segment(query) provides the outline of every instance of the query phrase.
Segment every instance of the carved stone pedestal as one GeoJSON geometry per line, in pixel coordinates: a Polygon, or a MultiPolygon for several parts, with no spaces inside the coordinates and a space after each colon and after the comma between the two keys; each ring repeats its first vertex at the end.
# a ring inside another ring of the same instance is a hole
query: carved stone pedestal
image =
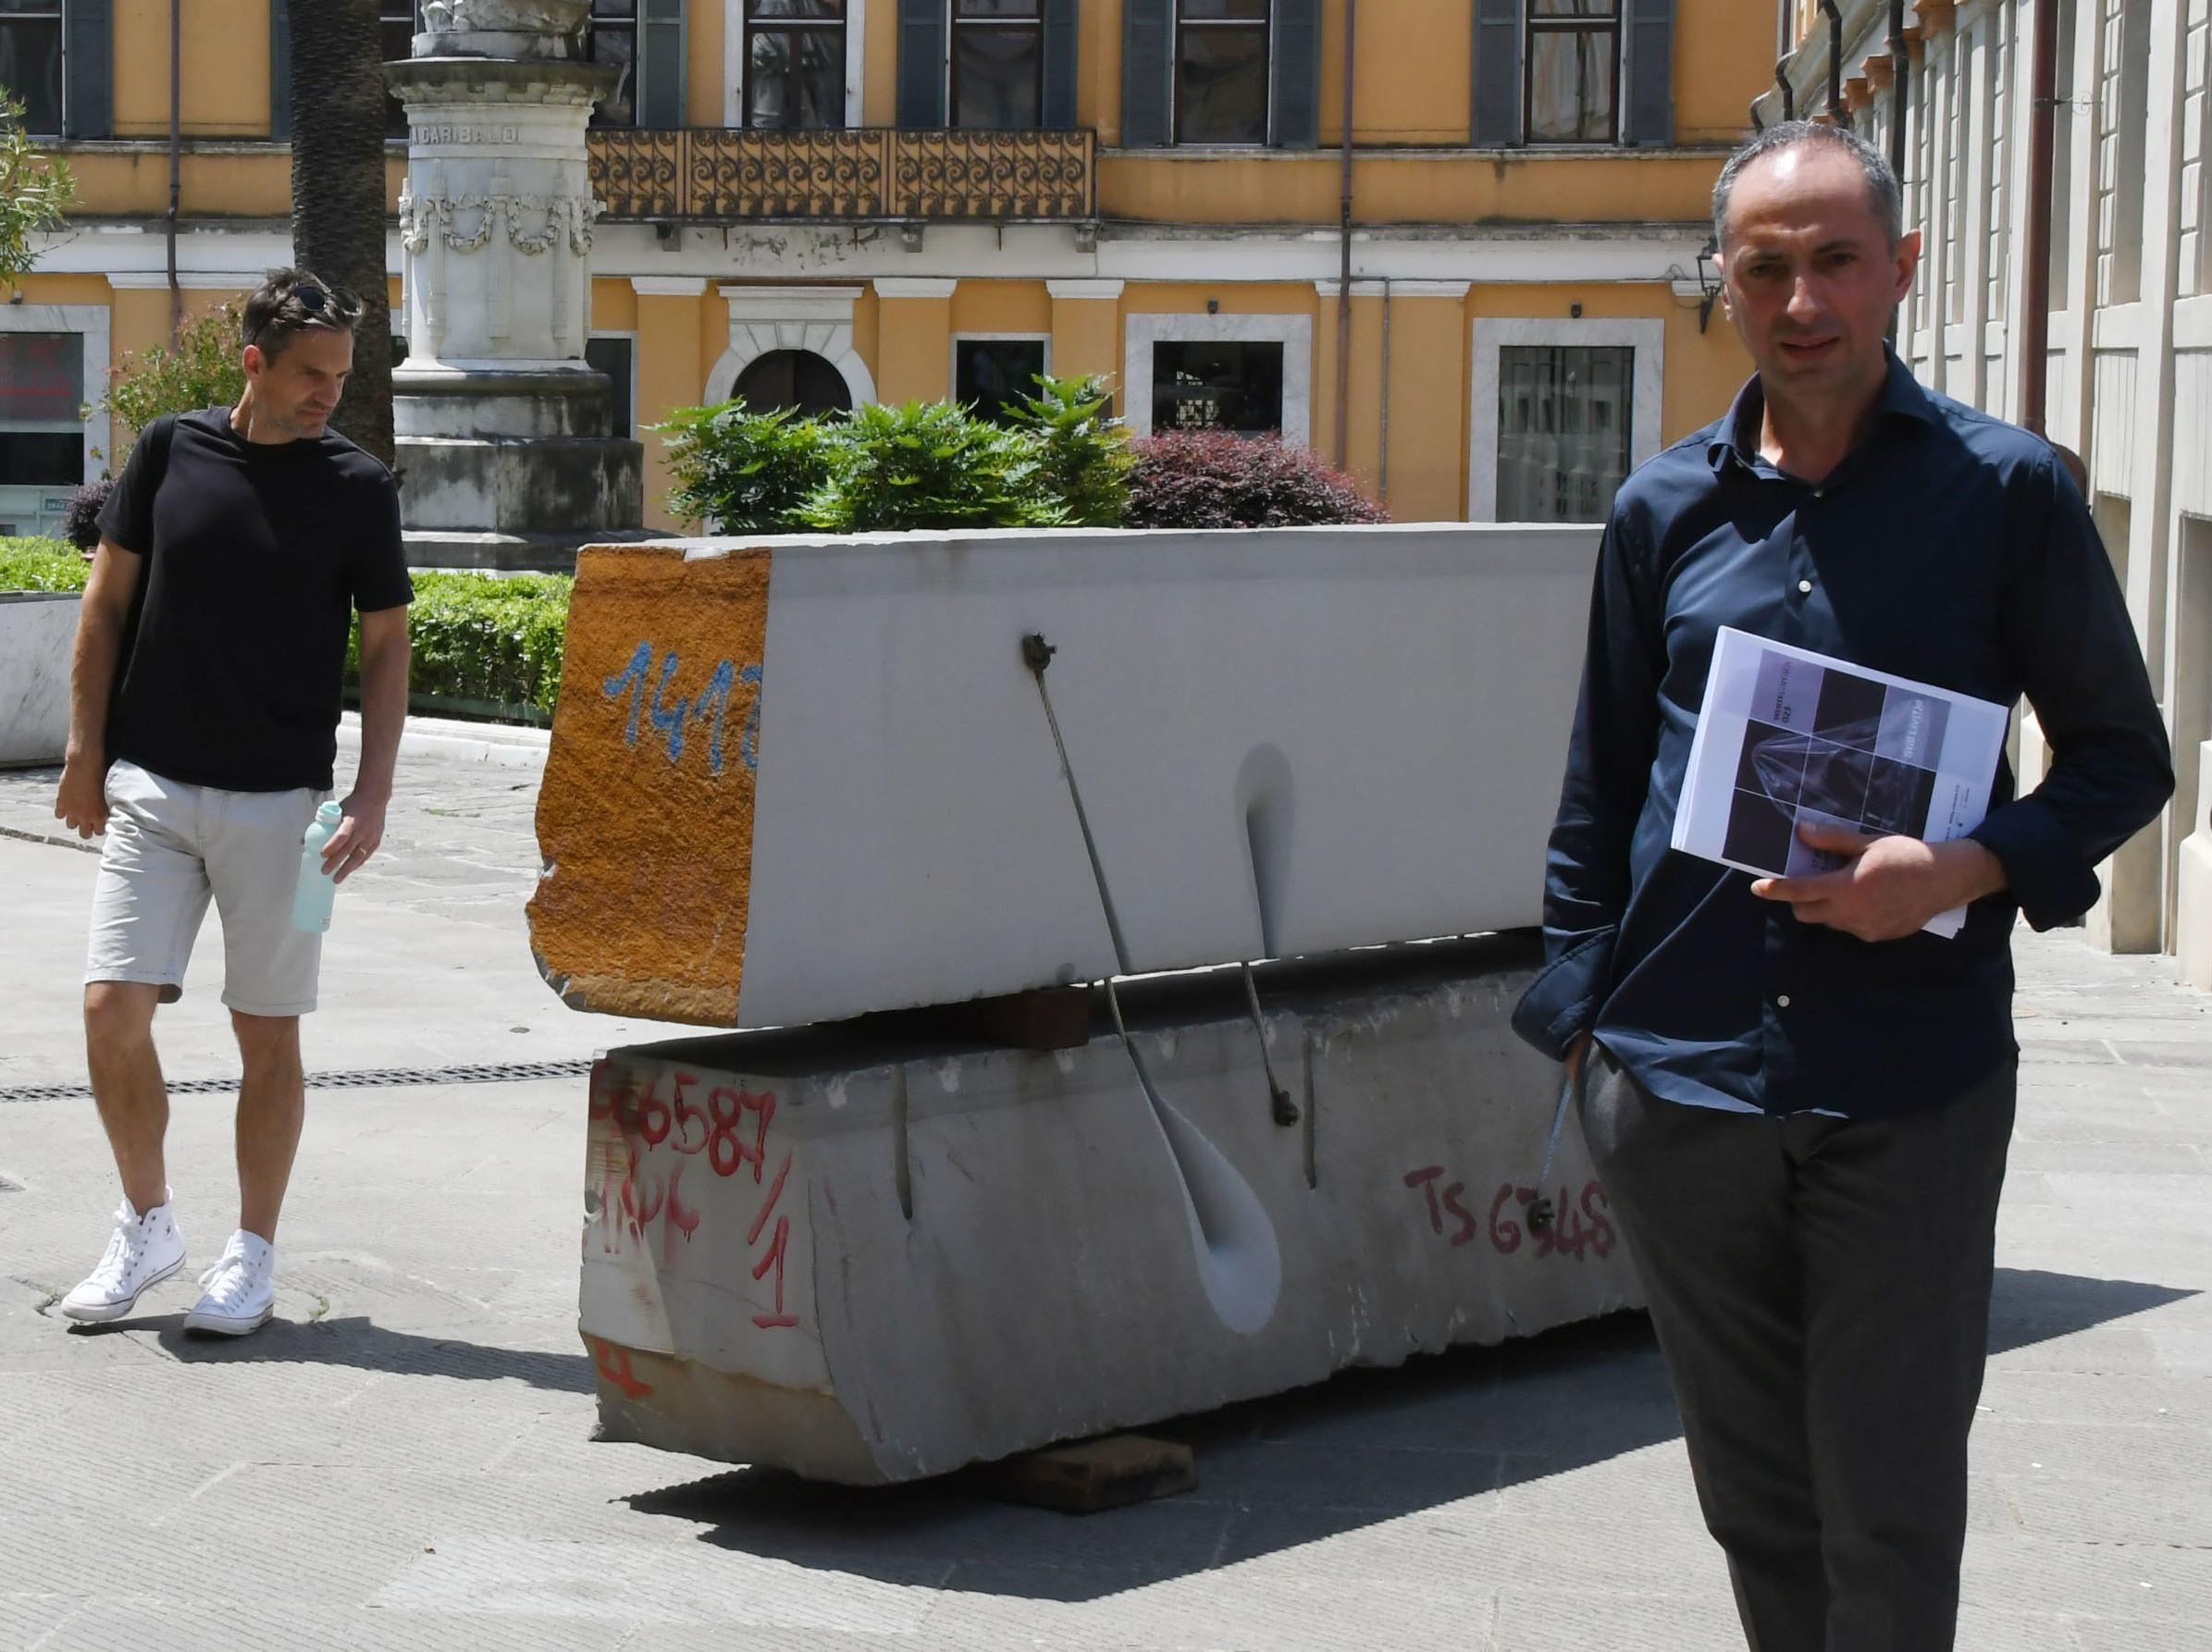
{"type": "Polygon", "coordinates": [[[413,59],[386,67],[386,80],[410,114],[410,171],[401,203],[407,359],[394,372],[396,436],[409,559],[414,565],[569,569],[578,545],[641,536],[643,449],[612,425],[611,386],[582,359],[589,323],[591,223],[597,210],[587,178],[586,130],[593,103],[612,86],[613,68],[571,59],[587,0],[464,0],[427,8],[413,59]]]}

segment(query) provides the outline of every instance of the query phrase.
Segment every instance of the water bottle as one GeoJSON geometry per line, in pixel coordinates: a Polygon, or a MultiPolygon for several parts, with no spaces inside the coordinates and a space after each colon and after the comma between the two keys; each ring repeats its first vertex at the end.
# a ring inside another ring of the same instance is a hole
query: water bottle
{"type": "Polygon", "coordinates": [[[338,831],[343,819],[340,803],[327,800],[320,805],[314,820],[306,830],[292,912],[293,928],[316,934],[329,930],[336,889],[333,876],[323,869],[322,853],[338,831]]]}

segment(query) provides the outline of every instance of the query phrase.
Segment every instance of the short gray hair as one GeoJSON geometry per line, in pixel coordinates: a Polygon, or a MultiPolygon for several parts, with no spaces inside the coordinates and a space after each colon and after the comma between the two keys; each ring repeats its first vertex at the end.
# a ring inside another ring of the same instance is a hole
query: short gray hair
{"type": "Polygon", "coordinates": [[[1904,233],[1901,185],[1885,156],[1871,142],[1847,128],[1808,120],[1793,120],[1765,129],[1728,158],[1714,186],[1712,200],[1712,232],[1717,245],[1726,246],[1730,199],[1736,181],[1750,166],[1766,157],[1801,145],[1819,144],[1841,150],[1857,162],[1865,176],[1871,206],[1876,217],[1885,225],[1893,247],[1904,233]]]}

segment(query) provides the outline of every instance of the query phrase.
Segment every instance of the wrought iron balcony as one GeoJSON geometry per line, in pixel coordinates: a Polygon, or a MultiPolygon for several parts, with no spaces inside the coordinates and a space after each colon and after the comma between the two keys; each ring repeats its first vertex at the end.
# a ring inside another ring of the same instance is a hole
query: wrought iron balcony
{"type": "Polygon", "coordinates": [[[589,179],[606,219],[620,221],[1081,221],[1096,217],[1096,133],[1090,129],[1001,130],[911,129],[884,128],[797,130],[707,128],[673,129],[597,129],[589,133],[589,179]]]}

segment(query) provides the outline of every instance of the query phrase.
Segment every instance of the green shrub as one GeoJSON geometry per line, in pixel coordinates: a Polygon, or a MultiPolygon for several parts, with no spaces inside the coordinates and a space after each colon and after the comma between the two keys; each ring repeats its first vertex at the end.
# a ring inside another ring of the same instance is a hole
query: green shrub
{"type": "MultiPolygon", "coordinates": [[[[463,573],[417,573],[413,575],[416,599],[410,610],[411,694],[532,708],[550,718],[559,696],[566,615],[574,580],[566,575],[500,576],[463,573]]],[[[347,660],[348,683],[358,684],[358,628],[356,624],[347,660]]]]}
{"type": "Polygon", "coordinates": [[[61,539],[40,537],[0,537],[0,591],[72,592],[83,590],[89,575],[89,565],[76,549],[61,539]]]}
{"type": "Polygon", "coordinates": [[[742,401],[731,401],[710,406],[677,410],[667,422],[650,427],[667,437],[668,463],[675,483],[669,504],[682,517],[712,521],[724,532],[800,532],[807,525],[797,514],[802,504],[828,477],[833,457],[825,428],[820,420],[797,416],[791,409],[752,413],[742,401]]]}
{"type": "Polygon", "coordinates": [[[59,228],[75,199],[75,182],[64,160],[43,149],[42,142],[24,131],[24,104],[0,92],[0,282],[12,286],[31,270],[39,254],[31,242],[40,232],[59,228]]]}
{"type": "Polygon", "coordinates": [[[243,380],[240,315],[233,305],[227,303],[185,326],[173,346],[159,346],[128,355],[111,372],[104,403],[118,422],[135,434],[159,414],[236,404],[242,393],[243,380]]]}
{"type": "Polygon", "coordinates": [[[1126,426],[1106,413],[1110,395],[1105,376],[1060,377],[1039,375],[1036,391],[1007,406],[1007,418],[1035,442],[1043,488],[1060,507],[1067,525],[1110,527],[1123,525],[1130,500],[1130,476],[1134,462],[1126,426]]]}
{"type": "Polygon", "coordinates": [[[797,513],[809,527],[834,533],[928,529],[1044,526],[1065,524],[1068,512],[1045,491],[1037,442],[1024,432],[990,423],[958,404],[909,402],[902,406],[866,405],[827,431],[834,455],[828,477],[814,489],[797,513]]]}

